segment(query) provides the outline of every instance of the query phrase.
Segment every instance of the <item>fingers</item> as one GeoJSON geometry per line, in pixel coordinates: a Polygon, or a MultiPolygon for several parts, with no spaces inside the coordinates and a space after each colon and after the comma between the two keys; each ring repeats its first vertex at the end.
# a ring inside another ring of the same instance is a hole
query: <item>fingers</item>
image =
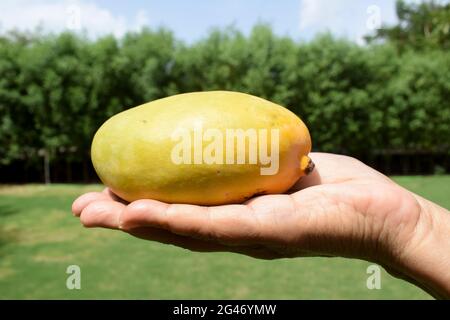
{"type": "Polygon", "coordinates": [[[111,200],[111,196],[107,193],[104,191],[108,189],[106,189],[102,192],[90,192],[82,195],[75,200],[72,205],[72,211],[75,216],[80,216],[80,215],[84,208],[86,208],[90,203],[101,200],[111,200]]]}
{"type": "Polygon", "coordinates": [[[229,245],[241,245],[251,243],[258,238],[259,234],[258,225],[253,212],[248,206],[242,205],[234,205],[210,207],[204,207],[192,205],[178,204],[167,204],[153,200],[138,200],[127,206],[122,215],[120,225],[123,230],[129,230],[138,227],[152,227],[161,228],[182,236],[187,236],[199,239],[213,241],[229,245]]]}
{"type": "Polygon", "coordinates": [[[200,240],[175,234],[166,230],[149,227],[140,227],[126,231],[131,235],[145,240],[154,241],[165,244],[173,245],[185,249],[196,252],[231,252],[245,255],[261,259],[273,259],[282,257],[282,256],[261,246],[229,246],[213,242],[200,240]]]}
{"type": "Polygon", "coordinates": [[[193,251],[202,252],[208,252],[229,251],[228,247],[216,243],[204,241],[197,239],[177,235],[166,230],[150,227],[137,227],[126,232],[139,238],[151,241],[159,242],[165,244],[169,244],[193,251]]]}
{"type": "Polygon", "coordinates": [[[165,244],[170,244],[193,251],[202,252],[233,252],[263,259],[272,259],[281,257],[276,253],[268,250],[263,246],[256,244],[247,245],[250,239],[256,240],[256,225],[250,221],[253,213],[251,209],[243,205],[220,206],[211,208],[189,205],[171,205],[152,200],[140,200],[128,205],[118,201],[113,201],[115,195],[106,188],[102,193],[92,192],[79,197],[73,204],[73,212],[80,217],[80,222],[87,228],[100,227],[114,229],[120,229],[136,237],[165,244]]]}
{"type": "Polygon", "coordinates": [[[114,229],[119,229],[119,224],[120,216],[125,208],[126,206],[122,203],[109,200],[96,200],[87,205],[82,211],[80,215],[80,220],[83,225],[88,228],[99,227],[114,229]]]}
{"type": "Polygon", "coordinates": [[[101,200],[107,200],[121,202],[119,203],[127,204],[127,202],[116,195],[108,188],[106,188],[101,192],[90,192],[82,195],[75,200],[72,205],[72,211],[75,216],[80,216],[80,215],[84,208],[86,208],[90,203],[101,200]]]}
{"type": "Polygon", "coordinates": [[[129,202],[121,198],[114,193],[112,192],[110,188],[105,188],[102,192],[109,196],[112,200],[120,202],[124,204],[128,204],[129,202]]]}

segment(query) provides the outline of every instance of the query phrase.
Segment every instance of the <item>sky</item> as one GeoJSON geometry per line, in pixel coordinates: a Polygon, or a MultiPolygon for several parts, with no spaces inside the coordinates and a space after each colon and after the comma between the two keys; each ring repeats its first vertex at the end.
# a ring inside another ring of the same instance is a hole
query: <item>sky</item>
{"type": "MultiPolygon", "coordinates": [[[[121,37],[128,31],[136,31],[145,26],[153,28],[163,26],[173,31],[178,38],[190,43],[202,38],[214,27],[226,27],[232,25],[246,34],[251,30],[252,26],[259,22],[269,23],[277,34],[290,36],[297,40],[308,41],[318,33],[329,31],[334,34],[361,43],[364,36],[383,24],[391,24],[396,22],[395,11],[395,0],[220,0],[128,0],[124,1],[92,0],[0,0],[0,33],[13,29],[32,30],[38,26],[47,32],[60,32],[66,30],[86,33],[89,37],[94,38],[107,34],[113,34],[117,37],[121,37]]],[[[417,2],[420,0],[409,0],[409,2],[417,2]]]]}

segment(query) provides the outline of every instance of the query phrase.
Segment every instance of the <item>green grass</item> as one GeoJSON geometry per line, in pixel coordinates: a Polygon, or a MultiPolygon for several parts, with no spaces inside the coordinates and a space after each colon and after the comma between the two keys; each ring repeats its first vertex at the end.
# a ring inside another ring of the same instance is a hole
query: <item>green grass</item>
{"type": "MultiPolygon", "coordinates": [[[[82,228],[78,220],[71,215],[70,208],[73,198],[88,190],[101,190],[100,186],[53,185],[48,187],[42,185],[0,186],[0,299],[51,299],[110,298],[143,299],[229,299],[382,299],[430,299],[429,295],[410,284],[394,278],[383,271],[381,290],[367,290],[366,285],[366,270],[370,263],[365,261],[337,258],[305,258],[264,261],[229,253],[195,253],[171,246],[139,240],[116,231],[82,228]],[[66,285],[66,267],[73,264],[79,265],[81,269],[81,290],[67,290],[66,285]]],[[[450,184],[450,176],[435,176],[431,177],[399,177],[394,179],[406,187],[450,209],[450,195],[447,188],[450,184]]]]}

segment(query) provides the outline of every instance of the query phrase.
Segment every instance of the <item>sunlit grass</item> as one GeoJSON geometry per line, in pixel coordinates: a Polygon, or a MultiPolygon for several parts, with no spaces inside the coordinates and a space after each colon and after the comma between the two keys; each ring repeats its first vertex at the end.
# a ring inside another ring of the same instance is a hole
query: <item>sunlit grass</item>
{"type": "MultiPolygon", "coordinates": [[[[139,240],[117,231],[94,229],[84,229],[70,211],[71,203],[76,196],[89,190],[103,190],[101,185],[23,185],[21,186],[0,186],[0,298],[37,299],[110,298],[145,299],[186,298],[220,299],[224,298],[245,299],[296,299],[325,298],[340,299],[346,298],[361,299],[417,299],[430,298],[427,294],[412,285],[392,277],[383,271],[381,290],[368,290],[366,286],[366,270],[370,263],[364,261],[336,258],[309,258],[268,261],[258,260],[234,254],[223,253],[201,254],[166,245],[139,240]],[[66,285],[66,267],[72,264],[81,266],[81,290],[67,290],[66,285]]],[[[450,184],[450,176],[435,176],[431,177],[399,177],[394,179],[414,191],[450,209],[450,195],[447,188],[450,184]]]]}

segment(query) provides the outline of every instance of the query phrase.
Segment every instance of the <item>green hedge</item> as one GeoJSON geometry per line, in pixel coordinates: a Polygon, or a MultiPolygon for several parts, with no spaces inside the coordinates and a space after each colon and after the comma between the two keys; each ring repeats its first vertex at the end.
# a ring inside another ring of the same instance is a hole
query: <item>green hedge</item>
{"type": "Polygon", "coordinates": [[[11,33],[0,38],[0,166],[20,161],[41,168],[42,154],[49,154],[54,161],[63,157],[66,161],[89,161],[88,151],[92,137],[98,127],[110,116],[123,110],[151,100],[182,92],[222,89],[246,92],[272,100],[289,108],[299,115],[310,128],[315,150],[346,153],[361,157],[395,153],[420,154],[448,154],[450,138],[450,55],[443,50],[399,51],[389,44],[361,46],[325,34],[307,43],[296,42],[289,38],[275,35],[267,25],[257,25],[247,37],[233,29],[215,30],[202,40],[188,46],[178,40],[167,30],[144,30],[138,33],[130,33],[120,40],[110,36],[93,41],[72,34],[48,35],[11,33]]]}

